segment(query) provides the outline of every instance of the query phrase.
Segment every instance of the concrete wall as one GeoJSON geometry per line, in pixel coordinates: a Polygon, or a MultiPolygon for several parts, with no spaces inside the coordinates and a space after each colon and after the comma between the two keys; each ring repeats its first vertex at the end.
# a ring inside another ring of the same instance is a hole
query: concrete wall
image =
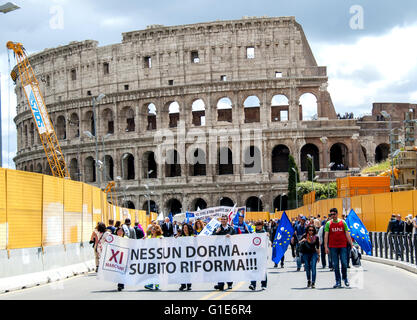
{"type": "Polygon", "coordinates": [[[12,277],[15,276],[41,272],[57,269],[90,261],[94,259],[94,252],[91,245],[87,242],[70,244],[44,247],[44,251],[42,254],[42,248],[38,247],[34,248],[27,248],[10,250],[10,257],[8,257],[7,250],[0,250],[0,278],[12,277]]]}

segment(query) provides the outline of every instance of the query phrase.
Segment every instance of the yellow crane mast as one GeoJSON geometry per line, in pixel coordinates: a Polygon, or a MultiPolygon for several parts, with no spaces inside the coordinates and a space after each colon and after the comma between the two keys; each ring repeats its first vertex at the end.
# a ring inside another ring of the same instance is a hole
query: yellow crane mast
{"type": "MultiPolygon", "coordinates": [[[[20,80],[29,106],[41,140],[53,177],[69,178],[68,169],[55,132],[49,117],[42,94],[40,90],[39,84],[35,76],[27,56],[26,51],[21,43],[16,43],[9,41],[6,46],[9,50],[13,50],[17,63],[20,80]]],[[[17,75],[13,70],[11,76],[14,82],[16,81],[17,75]]]]}

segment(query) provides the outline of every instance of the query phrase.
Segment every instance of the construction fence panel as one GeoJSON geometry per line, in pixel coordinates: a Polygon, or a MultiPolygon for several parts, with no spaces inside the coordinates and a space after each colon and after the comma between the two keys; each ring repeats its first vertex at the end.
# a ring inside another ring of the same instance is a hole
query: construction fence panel
{"type": "Polygon", "coordinates": [[[385,227],[385,231],[390,220],[392,213],[392,198],[390,193],[382,193],[380,194],[375,194],[374,197],[375,215],[373,221],[374,219],[375,226],[374,230],[383,230],[385,227]]]}
{"type": "Polygon", "coordinates": [[[110,220],[109,213],[109,209],[107,201],[107,197],[106,193],[102,192],[101,193],[101,206],[103,213],[103,221],[106,225],[107,227],[108,223],[109,218],[110,220]]]}
{"type": "Polygon", "coordinates": [[[59,245],[64,243],[64,179],[54,177],[47,175],[43,175],[43,215],[42,240],[43,246],[59,245]]]}
{"type": "Polygon", "coordinates": [[[95,227],[99,221],[93,221],[93,195],[92,186],[87,184],[83,184],[83,194],[82,198],[83,202],[82,207],[82,242],[89,241],[91,238],[92,232],[95,227]]]}
{"type": "Polygon", "coordinates": [[[64,180],[64,244],[72,243],[76,243],[81,242],[82,226],[83,200],[83,183],[75,181],[69,180],[64,180]]]}
{"type": "Polygon", "coordinates": [[[129,214],[131,221],[131,225],[134,226],[134,224],[136,221],[136,217],[135,210],[133,209],[128,209],[129,214]]]}
{"type": "Polygon", "coordinates": [[[374,196],[372,195],[363,195],[365,196],[361,196],[362,216],[362,221],[369,232],[370,231],[375,231],[375,215],[374,196]]]}
{"type": "Polygon", "coordinates": [[[387,231],[386,230],[389,222],[391,218],[392,212],[392,198],[391,193],[381,193],[379,194],[374,194],[375,208],[375,218],[374,216],[375,227],[374,231],[379,230],[387,231]]]}
{"type": "Polygon", "coordinates": [[[142,210],[139,210],[139,222],[143,228],[145,231],[147,226],[146,215],[146,211],[142,210]]]}
{"type": "MultiPolygon", "coordinates": [[[[417,216],[417,190],[413,190],[415,191],[412,191],[413,197],[413,214],[412,212],[413,217],[417,216]]],[[[384,231],[386,231],[385,229],[384,231]]]]}
{"type": "Polygon", "coordinates": [[[91,187],[92,197],[89,198],[92,199],[92,205],[93,221],[94,227],[96,226],[98,222],[105,222],[103,221],[102,210],[101,195],[101,191],[99,188],[95,187],[91,187]]]}
{"type": "Polygon", "coordinates": [[[329,213],[331,208],[336,208],[338,211],[339,217],[341,217],[343,212],[343,199],[341,198],[335,198],[330,200],[332,200],[332,206],[329,210],[328,213],[329,213]]]}
{"type": "Polygon", "coordinates": [[[119,210],[120,210],[120,220],[122,224],[124,223],[125,219],[130,218],[130,214],[128,209],[126,208],[121,207],[119,210]]]}
{"type": "Polygon", "coordinates": [[[0,168],[0,250],[7,249],[8,238],[7,240],[8,235],[7,212],[7,204],[6,200],[7,196],[6,191],[6,169],[0,168]]]}
{"type": "Polygon", "coordinates": [[[42,185],[43,177],[41,174],[12,170],[8,170],[6,177],[7,191],[7,215],[9,238],[9,249],[14,249],[34,247],[40,247],[42,242],[42,185]]]}
{"type": "Polygon", "coordinates": [[[116,206],[115,207],[114,206],[115,210],[116,221],[121,221],[121,216],[122,218],[120,211],[120,207],[116,206]]]}
{"type": "MultiPolygon", "coordinates": [[[[413,214],[414,212],[413,199],[413,195],[414,191],[405,191],[401,192],[395,192],[391,193],[392,201],[392,213],[399,214],[400,213],[403,218],[409,214],[413,214]]],[[[389,218],[386,222],[387,226],[388,224],[389,218]]]]}
{"type": "Polygon", "coordinates": [[[353,209],[360,219],[363,221],[362,204],[362,196],[355,196],[351,198],[351,209],[353,209]]]}

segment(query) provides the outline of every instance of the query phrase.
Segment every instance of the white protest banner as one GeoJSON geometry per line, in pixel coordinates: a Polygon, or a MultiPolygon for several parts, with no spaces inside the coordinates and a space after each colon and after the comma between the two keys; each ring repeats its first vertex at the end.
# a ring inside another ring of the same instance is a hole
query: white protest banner
{"type": "Polygon", "coordinates": [[[220,207],[213,207],[193,212],[188,212],[194,214],[194,219],[199,219],[203,220],[206,218],[220,217],[225,214],[228,214],[232,208],[233,207],[222,206],[218,206],[220,207]]]}
{"type": "Polygon", "coordinates": [[[138,240],[123,238],[113,235],[107,236],[106,241],[100,260],[98,275],[98,280],[105,280],[132,286],[148,284],[173,284],[209,282],[214,283],[219,282],[265,280],[267,263],[268,239],[266,233],[255,234],[233,235],[229,237],[223,236],[169,238],[138,240]]]}
{"type": "Polygon", "coordinates": [[[211,220],[204,228],[200,233],[199,236],[203,235],[204,236],[212,235],[215,230],[221,225],[221,222],[218,221],[217,218],[212,218],[211,220]]]}

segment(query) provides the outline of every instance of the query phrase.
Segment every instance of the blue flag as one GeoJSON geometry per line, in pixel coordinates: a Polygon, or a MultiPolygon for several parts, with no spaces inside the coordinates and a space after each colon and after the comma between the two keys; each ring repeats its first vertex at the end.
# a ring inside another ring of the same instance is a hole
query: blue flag
{"type": "Polygon", "coordinates": [[[282,215],[281,219],[276,232],[275,238],[272,245],[273,249],[272,254],[272,259],[277,265],[281,259],[284,255],[290,243],[292,237],[294,233],[294,230],[290,221],[287,216],[285,210],[282,215]]]}
{"type": "Polygon", "coordinates": [[[173,222],[173,216],[171,211],[168,216],[169,219],[172,224],[173,222]]]}
{"type": "Polygon", "coordinates": [[[238,209],[236,214],[233,220],[233,225],[236,226],[237,226],[239,222],[239,218],[241,215],[244,219],[245,217],[245,213],[243,209],[238,209]]]}
{"type": "Polygon", "coordinates": [[[352,238],[353,239],[358,243],[361,248],[365,251],[367,255],[372,255],[372,245],[370,240],[369,233],[364,225],[353,209],[352,208],[349,214],[346,219],[346,222],[350,230],[350,234],[352,238]]]}
{"type": "Polygon", "coordinates": [[[189,222],[189,218],[194,217],[194,213],[189,213],[191,212],[186,211],[187,225],[189,222]]]}

